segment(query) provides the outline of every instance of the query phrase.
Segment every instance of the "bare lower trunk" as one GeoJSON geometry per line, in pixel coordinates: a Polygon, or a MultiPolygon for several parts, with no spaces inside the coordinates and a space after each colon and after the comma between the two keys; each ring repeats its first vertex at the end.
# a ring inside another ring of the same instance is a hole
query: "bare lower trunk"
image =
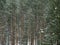
{"type": "Polygon", "coordinates": [[[34,45],[34,38],[31,38],[31,45],[34,45]]]}
{"type": "Polygon", "coordinates": [[[14,37],[13,39],[14,35],[11,40],[11,45],[15,45],[15,39],[14,37]]]}
{"type": "Polygon", "coordinates": [[[15,36],[16,24],[16,19],[15,15],[12,15],[12,19],[11,30],[11,45],[15,45],[15,36]]]}
{"type": "Polygon", "coordinates": [[[1,45],[5,45],[5,38],[6,37],[2,36],[1,45]]]}
{"type": "Polygon", "coordinates": [[[16,45],[18,45],[18,37],[16,37],[16,45]]]}

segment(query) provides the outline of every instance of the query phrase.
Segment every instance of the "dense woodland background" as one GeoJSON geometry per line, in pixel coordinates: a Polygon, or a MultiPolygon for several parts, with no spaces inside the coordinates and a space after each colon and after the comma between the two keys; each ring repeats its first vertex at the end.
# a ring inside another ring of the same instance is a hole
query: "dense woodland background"
{"type": "Polygon", "coordinates": [[[0,45],[60,45],[60,0],[0,0],[0,45]]]}

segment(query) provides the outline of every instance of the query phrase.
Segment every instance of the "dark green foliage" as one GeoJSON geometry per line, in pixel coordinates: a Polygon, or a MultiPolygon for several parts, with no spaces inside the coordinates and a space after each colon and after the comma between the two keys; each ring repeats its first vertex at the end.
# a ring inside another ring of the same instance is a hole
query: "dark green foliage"
{"type": "MultiPolygon", "coordinates": [[[[54,1],[51,0],[52,3],[49,5],[51,6],[47,17],[46,20],[47,18],[47,25],[49,25],[48,29],[47,29],[50,34],[51,32],[51,36],[54,32],[54,38],[52,35],[53,39],[54,40],[58,40],[59,41],[60,39],[59,35],[60,37],[60,0],[52,0],[54,1]]],[[[58,43],[59,43],[59,42],[58,42],[58,43]]]]}
{"type": "MultiPolygon", "coordinates": [[[[28,39],[28,38],[33,41],[36,37],[37,39],[37,45],[41,45],[39,44],[44,45],[51,45],[49,44],[53,45],[51,44],[56,43],[57,39],[59,41],[58,44],[60,41],[59,42],[60,38],[60,0],[25,0],[27,1],[23,0],[18,0],[21,2],[18,3],[13,0],[13,1],[8,4],[7,5],[6,0],[0,0],[0,10],[3,10],[4,12],[1,11],[0,16],[0,25],[3,26],[6,24],[7,21],[7,28],[5,28],[9,30],[7,31],[6,29],[7,34],[6,32],[6,40],[7,44],[9,40],[7,38],[11,38],[9,37],[11,34],[10,35],[11,31],[10,27],[11,28],[13,28],[12,31],[13,31],[12,35],[14,33],[13,38],[14,36],[13,40],[15,40],[14,37],[15,39],[14,34],[16,37],[17,39],[18,37],[19,42],[20,40],[23,45],[27,45],[28,39]],[[42,34],[41,32],[40,28],[41,29],[42,28],[44,32],[42,34]],[[42,38],[44,35],[44,37],[41,41],[41,36],[42,38]],[[15,34],[15,33],[18,34],[18,36],[16,35],[15,34]],[[17,29],[14,28],[15,26],[16,28],[17,29]],[[25,29],[22,29],[23,27],[25,29]],[[18,10],[18,14],[17,12],[18,10]],[[4,16],[5,14],[5,18],[4,16]],[[8,33],[9,31],[10,33],[8,33]],[[22,28],[21,27],[22,25],[22,28]],[[16,32],[17,30],[17,33],[16,32]],[[43,44],[44,43],[46,44],[43,44]]],[[[6,30],[1,31],[3,32],[6,30]]]]}
{"type": "Polygon", "coordinates": [[[0,0],[0,10],[3,10],[6,3],[6,0],[0,0]]]}

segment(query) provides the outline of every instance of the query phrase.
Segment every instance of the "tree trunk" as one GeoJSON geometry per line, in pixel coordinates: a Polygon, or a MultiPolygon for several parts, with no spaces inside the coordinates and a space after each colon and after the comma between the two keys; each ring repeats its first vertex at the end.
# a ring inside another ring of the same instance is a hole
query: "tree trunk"
{"type": "Polygon", "coordinates": [[[34,38],[31,38],[31,45],[34,45],[34,38]]]}
{"type": "Polygon", "coordinates": [[[11,30],[11,45],[15,45],[15,36],[16,24],[16,19],[15,15],[12,15],[12,19],[11,30]]]}
{"type": "Polygon", "coordinates": [[[20,33],[21,37],[20,40],[22,44],[24,42],[22,42],[24,35],[24,14],[23,10],[21,10],[20,15],[20,20],[21,24],[19,25],[21,25],[20,29],[20,33]]]}

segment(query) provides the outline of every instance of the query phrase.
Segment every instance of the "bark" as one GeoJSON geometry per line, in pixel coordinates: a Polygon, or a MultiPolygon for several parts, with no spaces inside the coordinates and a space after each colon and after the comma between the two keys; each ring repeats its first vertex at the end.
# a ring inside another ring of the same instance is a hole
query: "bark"
{"type": "Polygon", "coordinates": [[[21,24],[19,25],[21,25],[20,29],[20,33],[21,37],[21,39],[20,37],[21,44],[24,36],[24,13],[22,9],[20,12],[20,20],[21,24]]]}
{"type": "Polygon", "coordinates": [[[34,38],[31,38],[31,45],[34,45],[34,38]]]}
{"type": "Polygon", "coordinates": [[[12,15],[12,19],[11,30],[11,45],[15,45],[15,36],[16,24],[16,19],[15,15],[12,15]]]}
{"type": "Polygon", "coordinates": [[[2,36],[1,40],[2,38],[1,42],[1,45],[5,45],[5,37],[3,33],[2,36]]]}
{"type": "Polygon", "coordinates": [[[18,45],[18,32],[16,30],[16,34],[15,36],[16,38],[15,37],[16,41],[15,44],[18,45]]]}

